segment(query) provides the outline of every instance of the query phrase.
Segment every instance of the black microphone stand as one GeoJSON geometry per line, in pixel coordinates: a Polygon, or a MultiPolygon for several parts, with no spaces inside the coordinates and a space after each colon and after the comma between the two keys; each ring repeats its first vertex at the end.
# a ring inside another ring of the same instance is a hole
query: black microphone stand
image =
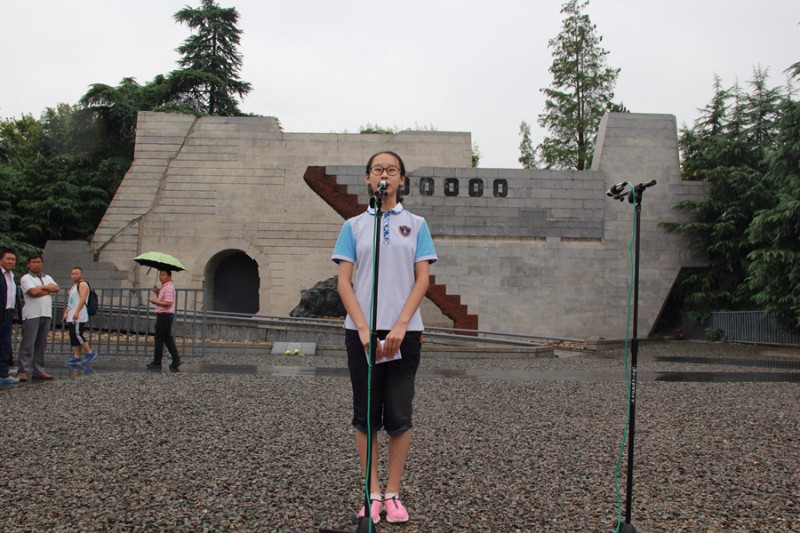
{"type": "Polygon", "coordinates": [[[640,238],[641,206],[644,190],[656,184],[656,180],[652,180],[646,183],[634,186],[628,194],[623,190],[615,191],[613,187],[608,196],[621,201],[627,196],[629,202],[635,205],[635,240],[634,273],[633,319],[632,328],[629,409],[629,421],[626,502],[624,523],[615,523],[615,531],[622,533],[635,533],[636,529],[631,523],[634,453],[637,370],[638,348],[638,307],[640,238]]]}
{"type": "MultiPolygon", "coordinates": [[[[385,185],[381,185],[370,200],[370,207],[374,209],[373,256],[373,277],[372,300],[370,323],[369,365],[368,374],[367,401],[370,406],[372,392],[371,387],[376,357],[377,335],[377,311],[379,267],[381,207],[382,203],[382,197],[385,193],[385,185]]],[[[365,468],[364,506],[365,512],[363,517],[357,519],[356,533],[377,533],[378,529],[371,516],[370,486],[371,482],[372,444],[372,437],[370,425],[371,419],[370,408],[367,412],[367,425],[368,429],[365,468]]],[[[320,528],[318,533],[349,533],[345,531],[325,528],[320,528]]]]}

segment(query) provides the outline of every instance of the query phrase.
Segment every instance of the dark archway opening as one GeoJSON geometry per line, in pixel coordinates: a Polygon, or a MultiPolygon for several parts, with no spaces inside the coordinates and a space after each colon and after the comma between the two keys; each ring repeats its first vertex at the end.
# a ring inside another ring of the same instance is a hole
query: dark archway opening
{"type": "Polygon", "coordinates": [[[215,255],[209,263],[206,270],[206,278],[209,283],[208,289],[211,296],[211,311],[256,315],[259,311],[260,280],[257,262],[240,250],[226,250],[215,255]]]}

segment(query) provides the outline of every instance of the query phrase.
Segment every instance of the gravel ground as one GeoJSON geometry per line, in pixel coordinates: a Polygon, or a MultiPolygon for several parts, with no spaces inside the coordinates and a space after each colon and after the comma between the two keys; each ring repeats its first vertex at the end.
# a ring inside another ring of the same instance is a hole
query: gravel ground
{"type": "MultiPolygon", "coordinates": [[[[0,399],[6,424],[1,435],[0,531],[261,531],[314,532],[321,526],[356,531],[350,520],[360,504],[362,482],[357,467],[350,419],[350,388],[347,379],[335,377],[289,377],[264,374],[155,373],[106,370],[100,358],[93,374],[1,389],[0,399]]],[[[418,532],[613,531],[618,514],[615,468],[623,437],[627,401],[625,381],[584,382],[422,377],[418,380],[413,441],[402,496],[412,518],[408,525],[379,524],[379,531],[418,532]]],[[[796,383],[715,383],[638,381],[632,522],[637,531],[800,531],[800,385],[796,383]]],[[[728,359],[800,361],[800,350],[699,342],[644,343],[640,349],[639,371],[800,372],[796,369],[753,368],[732,364],[728,359]],[[670,356],[703,357],[708,364],[671,362],[670,356]]],[[[458,370],[623,371],[622,350],[550,359],[425,359],[422,367],[458,370]]],[[[209,354],[203,362],[230,365],[344,366],[339,358],[226,354],[209,354]]],[[[623,459],[619,479],[623,517],[626,479],[623,459]]]]}

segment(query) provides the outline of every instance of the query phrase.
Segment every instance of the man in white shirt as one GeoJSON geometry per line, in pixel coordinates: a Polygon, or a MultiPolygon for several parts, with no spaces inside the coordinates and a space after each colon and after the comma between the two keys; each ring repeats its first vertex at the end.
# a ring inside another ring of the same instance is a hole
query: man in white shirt
{"type": "Polygon", "coordinates": [[[51,294],[58,292],[60,288],[51,277],[42,273],[43,262],[42,255],[34,254],[29,257],[27,264],[28,272],[20,280],[20,286],[24,295],[24,304],[22,312],[22,338],[19,349],[18,368],[17,378],[21,381],[27,381],[29,373],[33,378],[46,379],[52,379],[53,376],[45,372],[44,359],[52,317],[52,299],[51,294]]]}

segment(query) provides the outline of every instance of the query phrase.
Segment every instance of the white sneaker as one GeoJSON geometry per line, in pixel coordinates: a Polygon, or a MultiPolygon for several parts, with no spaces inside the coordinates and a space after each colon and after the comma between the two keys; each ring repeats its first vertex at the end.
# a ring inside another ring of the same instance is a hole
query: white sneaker
{"type": "Polygon", "coordinates": [[[0,377],[0,384],[12,384],[19,383],[20,380],[18,378],[11,376],[8,376],[4,377],[0,377]]]}

